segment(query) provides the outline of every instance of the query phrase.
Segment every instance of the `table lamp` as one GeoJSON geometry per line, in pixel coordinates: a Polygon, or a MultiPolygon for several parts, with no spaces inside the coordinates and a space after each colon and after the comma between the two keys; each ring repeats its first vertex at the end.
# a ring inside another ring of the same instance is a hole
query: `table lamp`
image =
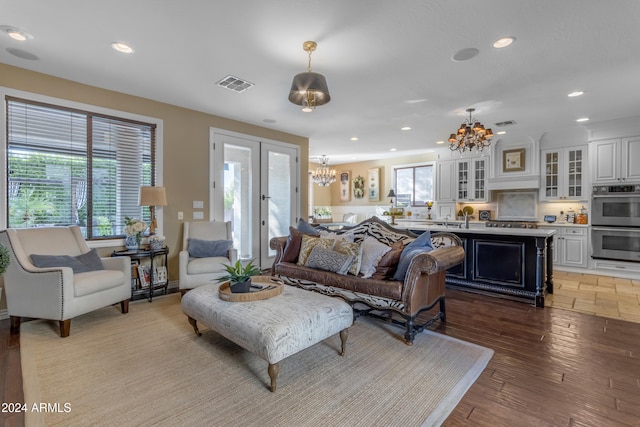
{"type": "Polygon", "coordinates": [[[150,211],[151,221],[149,228],[151,235],[155,234],[155,230],[157,227],[157,223],[155,215],[155,206],[167,206],[166,194],[165,187],[145,186],[141,186],[139,194],[139,206],[148,206],[150,211]]]}

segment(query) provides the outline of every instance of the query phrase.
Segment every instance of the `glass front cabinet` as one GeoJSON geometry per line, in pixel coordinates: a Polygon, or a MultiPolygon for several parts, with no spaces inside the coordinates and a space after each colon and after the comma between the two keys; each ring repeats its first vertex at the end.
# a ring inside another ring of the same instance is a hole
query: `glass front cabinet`
{"type": "Polygon", "coordinates": [[[541,169],[542,182],[540,199],[548,201],[555,200],[571,200],[582,201],[587,200],[586,181],[587,164],[586,160],[587,150],[587,146],[550,149],[541,150],[541,169]]]}
{"type": "Polygon", "coordinates": [[[456,202],[487,202],[487,191],[486,186],[488,167],[488,157],[479,157],[461,160],[457,160],[456,174],[457,181],[456,202]]]}

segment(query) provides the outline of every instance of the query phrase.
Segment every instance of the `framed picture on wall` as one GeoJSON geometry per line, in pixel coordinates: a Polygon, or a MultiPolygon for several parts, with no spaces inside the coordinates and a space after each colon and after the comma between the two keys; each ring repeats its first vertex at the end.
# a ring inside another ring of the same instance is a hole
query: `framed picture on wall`
{"type": "Polygon", "coordinates": [[[344,202],[346,201],[350,201],[350,183],[351,171],[341,171],[339,176],[340,180],[340,201],[344,202]]]}
{"type": "Polygon", "coordinates": [[[505,150],[503,152],[503,172],[508,172],[525,171],[525,149],[523,148],[519,149],[505,150]]]}
{"type": "Polygon", "coordinates": [[[368,197],[369,201],[380,201],[379,186],[379,168],[373,168],[368,170],[368,197]]]}

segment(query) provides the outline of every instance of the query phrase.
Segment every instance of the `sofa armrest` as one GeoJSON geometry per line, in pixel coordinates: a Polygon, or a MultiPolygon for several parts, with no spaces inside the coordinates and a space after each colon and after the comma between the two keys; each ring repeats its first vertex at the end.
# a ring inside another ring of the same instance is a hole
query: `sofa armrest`
{"type": "Polygon", "coordinates": [[[450,246],[418,254],[412,259],[406,274],[404,284],[402,295],[402,301],[405,305],[405,310],[410,313],[414,313],[418,311],[423,307],[428,306],[440,297],[444,296],[445,290],[445,280],[446,270],[461,263],[464,258],[464,249],[460,246],[450,246]]]}
{"type": "Polygon", "coordinates": [[[277,264],[281,262],[284,252],[285,247],[289,236],[282,236],[280,237],[275,237],[270,240],[270,248],[276,251],[276,253],[272,267],[272,274],[275,274],[273,269],[277,264]]]}

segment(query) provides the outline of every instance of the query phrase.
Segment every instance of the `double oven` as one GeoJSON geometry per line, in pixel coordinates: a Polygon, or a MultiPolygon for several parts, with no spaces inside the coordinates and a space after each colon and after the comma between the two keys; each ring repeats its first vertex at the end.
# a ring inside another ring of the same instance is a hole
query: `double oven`
{"type": "Polygon", "coordinates": [[[592,251],[592,258],[640,262],[640,183],[632,184],[606,186],[595,186],[592,193],[591,218],[592,229],[591,233],[592,251]]]}

